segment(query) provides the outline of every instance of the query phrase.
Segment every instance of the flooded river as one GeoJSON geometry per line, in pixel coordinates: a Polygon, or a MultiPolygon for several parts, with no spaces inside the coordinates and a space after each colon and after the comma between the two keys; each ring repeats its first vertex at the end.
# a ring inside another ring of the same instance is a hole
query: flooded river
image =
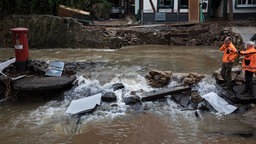
{"type": "MultiPolygon", "coordinates": [[[[78,74],[81,84],[66,92],[61,99],[52,100],[44,102],[30,102],[0,103],[0,140],[2,144],[19,143],[37,143],[41,144],[50,143],[91,144],[154,144],[160,143],[165,144],[196,143],[200,144],[209,143],[224,143],[228,144],[243,143],[255,143],[256,137],[255,129],[251,126],[241,122],[241,116],[233,114],[223,116],[223,115],[207,112],[200,112],[200,118],[195,117],[195,111],[182,111],[180,106],[168,98],[164,100],[143,103],[137,111],[124,104],[122,97],[127,96],[133,91],[142,89],[146,91],[155,90],[148,86],[144,78],[145,73],[151,69],[166,70],[176,72],[194,72],[208,74],[210,75],[197,85],[201,94],[205,94],[212,91],[216,92],[215,82],[210,76],[212,72],[220,67],[222,54],[214,47],[176,47],[153,45],[146,45],[142,46],[127,47],[117,50],[74,49],[30,50],[30,58],[35,59],[69,61],[90,61],[103,63],[100,67],[96,67],[92,70],[88,71],[79,71],[78,74]],[[117,102],[113,103],[103,103],[92,113],[86,114],[79,117],[66,115],[65,112],[71,100],[81,98],[89,94],[95,94],[103,91],[110,91],[110,85],[120,82],[123,83],[126,89],[114,91],[118,98],[117,102]],[[252,136],[242,135],[245,133],[254,133],[252,136]]],[[[13,50],[0,48],[0,60],[6,59],[14,55],[13,50]]],[[[177,82],[171,82],[170,86],[177,84],[177,82]]]]}

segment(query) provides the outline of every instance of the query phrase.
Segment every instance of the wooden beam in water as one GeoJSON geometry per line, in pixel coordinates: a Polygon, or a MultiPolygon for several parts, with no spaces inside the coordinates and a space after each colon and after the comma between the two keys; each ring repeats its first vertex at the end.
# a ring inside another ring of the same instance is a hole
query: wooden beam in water
{"type": "Polygon", "coordinates": [[[187,86],[177,86],[179,87],[165,88],[155,91],[145,93],[143,97],[142,96],[141,101],[147,101],[159,99],[163,98],[168,95],[173,94],[180,93],[182,92],[191,90],[191,87],[187,86]]]}

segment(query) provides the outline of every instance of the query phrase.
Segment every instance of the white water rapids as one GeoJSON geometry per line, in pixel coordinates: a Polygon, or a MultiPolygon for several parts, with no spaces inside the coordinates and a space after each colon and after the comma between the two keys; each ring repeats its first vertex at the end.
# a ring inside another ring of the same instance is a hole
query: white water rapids
{"type": "MultiPolygon", "coordinates": [[[[210,76],[213,70],[216,70],[221,65],[221,53],[219,53],[218,48],[194,47],[188,47],[150,46],[141,46],[128,48],[112,51],[72,49],[40,50],[30,50],[31,57],[46,60],[81,61],[99,61],[105,63],[102,67],[95,66],[92,70],[78,72],[77,77],[77,84],[72,89],[65,92],[62,99],[51,100],[46,102],[3,104],[0,105],[0,122],[1,126],[0,140],[2,144],[19,143],[71,143],[78,144],[82,143],[97,144],[105,143],[136,144],[151,144],[160,143],[164,144],[177,143],[233,143],[255,143],[255,134],[251,137],[242,137],[233,133],[250,132],[256,133],[254,128],[241,122],[241,115],[224,115],[208,112],[199,112],[200,118],[195,117],[195,111],[185,111],[169,97],[159,101],[143,102],[141,106],[127,106],[123,101],[123,97],[129,96],[132,91],[138,91],[142,89],[145,91],[155,90],[147,85],[144,75],[149,69],[167,70],[177,72],[189,72],[208,73],[207,77],[200,82],[195,88],[203,95],[212,92],[218,93],[214,79],[210,76]],[[120,90],[114,91],[117,97],[117,101],[112,103],[102,103],[94,112],[85,114],[81,116],[79,121],[77,116],[71,116],[64,113],[72,100],[95,94],[102,92],[112,91],[111,86],[116,83],[123,83],[125,88],[120,90]]],[[[5,50],[0,53],[1,57],[11,55],[5,50]]],[[[172,81],[168,87],[179,85],[178,81],[172,81]]]]}

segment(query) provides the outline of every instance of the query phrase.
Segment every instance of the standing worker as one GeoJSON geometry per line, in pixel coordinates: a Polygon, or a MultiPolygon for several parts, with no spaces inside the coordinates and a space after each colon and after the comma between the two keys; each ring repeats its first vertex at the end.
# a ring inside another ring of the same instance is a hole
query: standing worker
{"type": "Polygon", "coordinates": [[[248,96],[254,96],[253,93],[253,80],[252,78],[255,71],[256,73],[256,50],[254,46],[255,43],[251,41],[248,41],[246,46],[246,50],[245,51],[241,51],[238,53],[244,56],[242,64],[242,69],[245,70],[245,88],[243,92],[241,94],[243,95],[248,94],[248,96]]]}
{"type": "Polygon", "coordinates": [[[225,84],[222,86],[225,86],[224,89],[231,89],[231,80],[232,82],[231,72],[234,60],[238,55],[237,54],[238,52],[234,45],[233,46],[231,37],[226,37],[224,41],[224,44],[220,47],[220,51],[224,51],[223,57],[222,60],[223,62],[221,70],[221,75],[224,80],[225,84]]]}

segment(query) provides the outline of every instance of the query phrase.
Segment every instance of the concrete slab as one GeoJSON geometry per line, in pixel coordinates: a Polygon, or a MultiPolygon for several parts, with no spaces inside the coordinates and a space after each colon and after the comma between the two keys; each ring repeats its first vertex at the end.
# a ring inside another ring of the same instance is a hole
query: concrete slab
{"type": "Polygon", "coordinates": [[[102,97],[101,93],[87,97],[76,100],[73,100],[70,104],[68,108],[65,113],[75,115],[73,114],[77,114],[90,111],[96,107],[98,105],[100,105],[101,101],[101,95],[102,97]]]}
{"type": "Polygon", "coordinates": [[[207,94],[202,96],[202,97],[210,103],[214,108],[215,109],[220,113],[227,114],[229,114],[233,112],[238,108],[234,106],[229,104],[230,103],[228,103],[222,98],[215,93],[213,92],[211,92],[207,94]]]}

